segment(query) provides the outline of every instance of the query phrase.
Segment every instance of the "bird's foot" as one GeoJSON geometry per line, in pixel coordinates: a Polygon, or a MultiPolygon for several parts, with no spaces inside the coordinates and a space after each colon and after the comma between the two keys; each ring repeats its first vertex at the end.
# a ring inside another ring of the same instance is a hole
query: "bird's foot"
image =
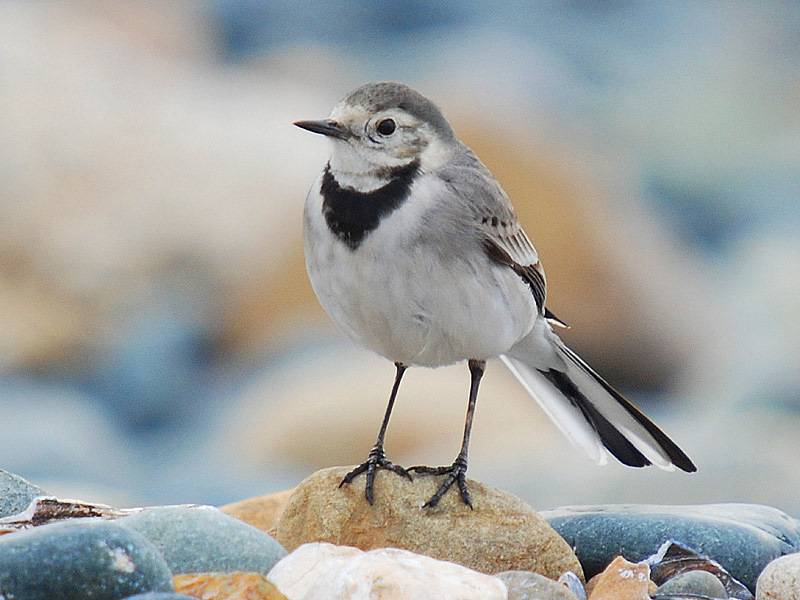
{"type": "Polygon", "coordinates": [[[458,485],[461,499],[470,509],[473,509],[471,498],[466,483],[467,462],[465,457],[459,455],[451,466],[437,467],[417,466],[411,467],[407,470],[424,475],[445,475],[444,479],[439,487],[432,497],[423,505],[423,508],[432,508],[436,506],[447,491],[452,487],[454,483],[458,485]]]}
{"type": "Polygon", "coordinates": [[[381,469],[391,471],[412,481],[410,473],[405,468],[394,464],[385,457],[383,446],[374,446],[370,452],[367,460],[345,475],[339,485],[340,488],[345,485],[350,483],[359,475],[366,472],[365,498],[370,505],[374,504],[374,493],[373,491],[376,472],[381,469]]]}

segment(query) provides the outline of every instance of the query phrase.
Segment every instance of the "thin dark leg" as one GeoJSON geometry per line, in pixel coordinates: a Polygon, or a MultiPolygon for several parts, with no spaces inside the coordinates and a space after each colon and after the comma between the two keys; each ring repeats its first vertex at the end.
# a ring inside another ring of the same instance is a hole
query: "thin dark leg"
{"type": "Polygon", "coordinates": [[[396,369],[396,375],[388,404],[385,413],[375,444],[371,450],[366,461],[348,473],[341,481],[339,487],[352,482],[357,476],[366,471],[366,478],[365,497],[370,504],[374,504],[374,495],[373,491],[376,472],[380,469],[390,470],[411,480],[411,476],[406,469],[392,463],[385,458],[384,445],[384,439],[393,407],[400,385],[402,378],[407,367],[401,363],[395,363],[396,369]]]}
{"type": "Polygon", "coordinates": [[[468,459],[468,450],[479,385],[485,369],[485,360],[470,360],[468,364],[471,375],[471,382],[468,406],[461,449],[453,464],[447,467],[430,467],[420,466],[412,467],[407,470],[417,472],[421,474],[445,475],[445,479],[432,497],[425,503],[424,507],[435,507],[447,491],[455,482],[458,486],[462,501],[472,509],[473,507],[466,483],[466,475],[468,459]]]}

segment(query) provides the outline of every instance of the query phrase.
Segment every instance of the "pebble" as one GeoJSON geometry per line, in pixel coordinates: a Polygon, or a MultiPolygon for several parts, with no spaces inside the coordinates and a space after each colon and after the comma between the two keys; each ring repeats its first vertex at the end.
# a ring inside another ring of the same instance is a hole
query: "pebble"
{"type": "Polygon", "coordinates": [[[570,591],[566,586],[536,573],[525,571],[507,571],[495,575],[506,585],[508,592],[508,600],[578,600],[577,596],[570,591]]]}
{"type": "Polygon", "coordinates": [[[211,507],[174,506],[150,508],[119,520],[123,526],[140,533],[154,544],[162,554],[174,574],[185,573],[223,572],[244,571],[266,574],[287,553],[282,546],[267,534],[211,507]]]}
{"type": "Polygon", "coordinates": [[[619,555],[610,563],[602,573],[597,576],[589,595],[589,600],[650,600],[650,569],[648,563],[631,563],[619,555]]]}
{"type": "Polygon", "coordinates": [[[603,505],[579,507],[566,507],[541,513],[576,551],[587,577],[591,577],[602,570],[615,556],[622,555],[631,560],[643,560],[656,553],[665,540],[674,540],[718,562],[735,578],[753,590],[758,575],[769,562],[780,556],[800,550],[800,526],[797,521],[779,510],[767,506],[743,504],[712,504],[689,506],[627,505],[603,505]]]}
{"type": "Polygon", "coordinates": [[[322,543],[309,543],[295,550],[275,566],[268,577],[290,600],[439,600],[445,598],[456,598],[460,600],[508,600],[506,587],[499,578],[477,572],[453,563],[438,560],[396,548],[383,548],[364,552],[356,548],[322,543]]]}
{"type": "Polygon", "coordinates": [[[474,505],[474,511],[462,503],[457,493],[449,491],[435,509],[425,509],[421,506],[432,496],[439,484],[440,477],[415,477],[413,482],[390,472],[380,471],[376,478],[375,505],[368,504],[364,497],[364,477],[359,477],[350,485],[339,488],[339,483],[350,468],[336,467],[319,471],[297,486],[277,524],[276,539],[290,551],[305,543],[321,541],[368,550],[389,547],[400,548],[442,560],[451,561],[477,571],[490,574],[511,570],[533,571],[556,580],[564,571],[572,571],[583,577],[580,564],[570,547],[531,507],[517,497],[471,480],[468,484],[474,505]]]}
{"type": "Polygon", "coordinates": [[[234,572],[232,573],[202,573],[175,575],[174,582],[176,590],[187,594],[192,598],[204,600],[288,600],[280,591],[260,573],[244,572],[234,572]]]}
{"type": "Polygon", "coordinates": [[[111,522],[98,519],[77,519],[69,521],[49,524],[0,537],[0,598],[27,600],[86,600],[114,600],[142,592],[173,590],[170,571],[157,549],[140,534],[111,522]]]}
{"type": "Polygon", "coordinates": [[[285,508],[294,489],[290,489],[270,494],[246,499],[220,507],[221,511],[231,516],[247,523],[265,532],[272,532],[280,516],[285,508]]]}
{"type": "Polygon", "coordinates": [[[196,598],[194,597],[179,593],[171,592],[148,592],[150,593],[139,594],[125,598],[124,600],[196,600],[196,598]]]}
{"type": "Polygon", "coordinates": [[[25,510],[35,497],[48,495],[45,491],[24,479],[12,473],[0,469],[0,518],[17,514],[25,510]]]}
{"type": "Polygon", "coordinates": [[[777,559],[768,564],[758,578],[756,588],[756,600],[800,600],[800,553],[795,553],[777,559]]]}
{"type": "Polygon", "coordinates": [[[707,571],[697,570],[682,573],[670,579],[657,588],[657,594],[677,594],[686,593],[702,595],[708,598],[726,600],[728,599],[728,594],[722,582],[715,576],[707,571]]]}

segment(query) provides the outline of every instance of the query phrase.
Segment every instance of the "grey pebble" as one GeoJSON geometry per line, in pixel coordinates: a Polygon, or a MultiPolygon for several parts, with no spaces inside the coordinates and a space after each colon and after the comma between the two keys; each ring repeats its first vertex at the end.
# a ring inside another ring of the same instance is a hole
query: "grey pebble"
{"type": "Polygon", "coordinates": [[[800,550],[800,523],[779,510],[767,506],[746,504],[712,504],[708,505],[665,506],[653,505],[604,505],[561,508],[540,513],[550,524],[575,550],[588,579],[601,571],[618,554],[632,561],[641,561],[654,554],[665,541],[674,540],[718,562],[734,577],[753,591],[760,571],[771,561],[780,556],[800,550]]]}
{"type": "Polygon", "coordinates": [[[24,479],[18,476],[0,469],[0,518],[17,514],[25,510],[35,497],[48,495],[45,491],[24,479]]]}
{"type": "Polygon", "coordinates": [[[117,600],[140,592],[173,591],[171,573],[157,549],[140,534],[111,522],[93,518],[54,523],[6,535],[0,537],[0,597],[23,600],[117,600]]]}
{"type": "Polygon", "coordinates": [[[657,594],[673,594],[690,593],[702,595],[714,599],[728,600],[728,595],[724,585],[717,577],[707,571],[697,570],[684,572],[667,581],[657,588],[657,594]]]}
{"type": "Polygon", "coordinates": [[[508,589],[508,600],[577,600],[576,596],[564,585],[534,572],[524,571],[507,571],[494,575],[503,581],[508,589]]]}
{"type": "Polygon", "coordinates": [[[160,551],[174,574],[185,573],[250,571],[266,575],[277,562],[287,554],[286,550],[269,535],[212,507],[175,506],[150,508],[119,520],[120,524],[140,533],[154,544],[160,551]]]}

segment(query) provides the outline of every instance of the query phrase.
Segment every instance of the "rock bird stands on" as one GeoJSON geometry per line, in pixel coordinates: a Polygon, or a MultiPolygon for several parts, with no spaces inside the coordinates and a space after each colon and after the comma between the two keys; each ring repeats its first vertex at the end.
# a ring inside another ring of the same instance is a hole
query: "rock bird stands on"
{"type": "Polygon", "coordinates": [[[366,499],[372,504],[375,473],[382,468],[410,478],[409,472],[441,476],[441,485],[425,506],[435,506],[450,487],[456,484],[463,502],[472,506],[465,478],[471,426],[480,382],[488,358],[499,357],[566,436],[601,464],[606,458],[606,450],[627,466],[641,467],[653,464],[664,469],[697,470],[689,457],[634,405],[624,398],[561,341],[552,328],[563,324],[546,308],[546,279],[537,252],[517,219],[510,200],[492,174],[458,138],[436,105],[404,84],[386,82],[363,85],[335,106],[328,119],[296,122],[296,126],[328,137],[333,142],[332,155],[306,199],[304,221],[306,266],[314,289],[325,310],[351,339],[394,362],[397,372],[379,435],[366,461],[343,478],[342,486],[366,472],[366,499]],[[452,466],[403,468],[385,458],[384,436],[404,371],[411,366],[436,367],[467,360],[471,381],[462,446],[452,466]]]}

